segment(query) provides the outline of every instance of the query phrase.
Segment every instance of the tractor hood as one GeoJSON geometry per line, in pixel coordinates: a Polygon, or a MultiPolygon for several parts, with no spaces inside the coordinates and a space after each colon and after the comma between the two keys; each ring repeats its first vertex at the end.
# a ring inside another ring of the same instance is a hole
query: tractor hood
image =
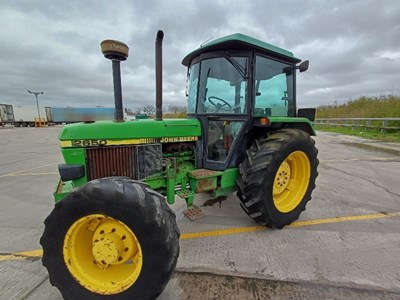
{"type": "Polygon", "coordinates": [[[138,120],[132,120],[123,122],[101,121],[90,123],[81,123],[66,125],[62,130],[59,135],[60,144],[62,148],[76,147],[122,145],[135,144],[145,144],[163,142],[173,142],[196,141],[201,134],[201,127],[198,119],[166,119],[158,121],[151,119],[142,119],[138,120]]]}

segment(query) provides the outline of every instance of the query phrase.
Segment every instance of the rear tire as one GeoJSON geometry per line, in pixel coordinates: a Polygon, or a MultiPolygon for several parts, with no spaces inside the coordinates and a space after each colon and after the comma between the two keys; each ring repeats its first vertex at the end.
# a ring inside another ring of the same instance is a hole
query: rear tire
{"type": "Polygon", "coordinates": [[[179,254],[179,232],[173,211],[169,208],[163,196],[150,189],[145,184],[126,178],[112,177],[92,181],[73,191],[57,204],[45,221],[45,230],[40,241],[43,248],[43,264],[48,270],[51,284],[57,287],[65,299],[155,299],[163,290],[174,272],[179,254]]]}
{"type": "Polygon", "coordinates": [[[314,142],[307,133],[296,129],[281,129],[256,140],[246,152],[246,159],[239,165],[240,175],[237,181],[238,187],[238,195],[242,207],[246,213],[258,223],[265,223],[268,227],[280,229],[296,220],[305,208],[315,187],[315,181],[318,175],[317,168],[319,162],[317,158],[317,150],[314,142]]]}

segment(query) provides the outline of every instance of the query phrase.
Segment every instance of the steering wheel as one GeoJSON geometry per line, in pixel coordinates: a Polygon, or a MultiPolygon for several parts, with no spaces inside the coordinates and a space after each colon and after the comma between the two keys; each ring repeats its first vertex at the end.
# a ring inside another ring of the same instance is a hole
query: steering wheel
{"type": "Polygon", "coordinates": [[[228,111],[232,110],[232,108],[230,104],[225,100],[218,97],[212,96],[211,95],[208,99],[209,102],[218,110],[222,109],[223,107],[228,106],[222,110],[228,111]],[[222,105],[219,103],[217,103],[213,102],[216,100],[217,100],[223,103],[222,105]],[[212,99],[214,99],[214,101],[213,101],[212,99]]]}

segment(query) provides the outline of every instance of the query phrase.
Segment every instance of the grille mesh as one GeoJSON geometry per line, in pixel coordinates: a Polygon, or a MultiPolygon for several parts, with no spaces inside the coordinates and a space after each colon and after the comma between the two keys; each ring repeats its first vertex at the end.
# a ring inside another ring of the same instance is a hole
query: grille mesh
{"type": "Polygon", "coordinates": [[[87,167],[88,173],[87,171],[88,180],[92,180],[105,177],[116,176],[123,176],[131,178],[136,180],[135,167],[135,146],[120,146],[118,147],[88,148],[86,149],[87,167]]]}

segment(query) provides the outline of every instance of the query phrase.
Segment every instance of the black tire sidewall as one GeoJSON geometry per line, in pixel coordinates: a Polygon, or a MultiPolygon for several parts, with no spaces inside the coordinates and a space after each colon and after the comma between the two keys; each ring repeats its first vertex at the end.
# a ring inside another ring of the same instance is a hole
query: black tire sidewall
{"type": "Polygon", "coordinates": [[[44,235],[48,241],[44,250],[44,262],[46,252],[54,253],[54,257],[49,258],[51,261],[48,267],[57,266],[57,270],[49,270],[49,273],[58,273],[52,283],[58,287],[66,299],[103,299],[112,297],[112,299],[143,299],[156,297],[164,288],[168,281],[171,270],[175,268],[177,256],[179,252],[179,231],[174,235],[176,224],[169,224],[174,220],[167,214],[163,213],[166,205],[162,205],[163,197],[154,192],[149,192],[150,190],[136,183],[136,187],[132,188],[132,181],[128,179],[119,179],[123,184],[123,192],[116,190],[114,182],[102,179],[90,182],[85,186],[71,193],[56,205],[48,220],[44,235]],[[130,228],[137,238],[140,244],[143,256],[143,261],[141,273],[133,286],[121,293],[107,296],[94,293],[87,290],[74,279],[65,264],[63,256],[63,245],[65,236],[71,225],[81,218],[93,214],[101,214],[111,217],[120,221],[130,228]],[[138,195],[136,189],[141,189],[146,196],[142,201],[135,201],[138,195]],[[142,202],[146,200],[146,205],[142,202]]]}

